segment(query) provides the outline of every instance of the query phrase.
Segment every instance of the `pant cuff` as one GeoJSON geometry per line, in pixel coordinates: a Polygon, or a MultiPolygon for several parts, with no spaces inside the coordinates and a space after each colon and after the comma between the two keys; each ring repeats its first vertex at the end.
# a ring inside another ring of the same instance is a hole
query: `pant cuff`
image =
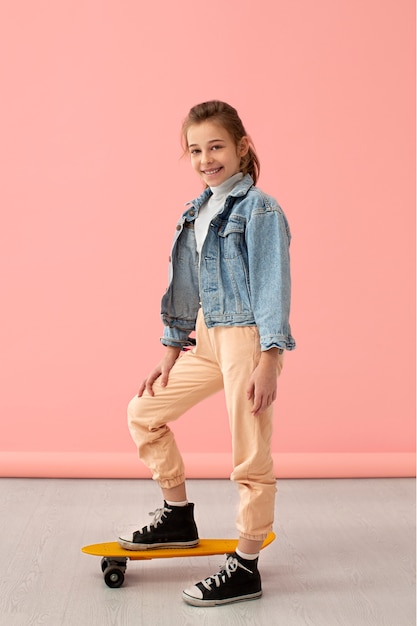
{"type": "Polygon", "coordinates": [[[169,489],[174,488],[180,485],[185,482],[185,476],[183,473],[182,475],[169,479],[158,479],[159,486],[164,489],[169,489]]]}
{"type": "Polygon", "coordinates": [[[239,535],[240,538],[255,541],[264,541],[266,538],[268,534],[269,533],[265,533],[261,535],[254,535],[240,532],[239,535]]]}

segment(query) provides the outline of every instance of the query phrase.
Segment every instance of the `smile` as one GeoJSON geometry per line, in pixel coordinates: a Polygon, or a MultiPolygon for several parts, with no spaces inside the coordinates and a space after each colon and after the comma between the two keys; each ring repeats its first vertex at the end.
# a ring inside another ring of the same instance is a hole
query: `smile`
{"type": "Polygon", "coordinates": [[[223,167],[219,167],[219,168],[211,170],[203,170],[203,172],[202,173],[206,175],[213,175],[218,173],[222,168],[223,167]]]}

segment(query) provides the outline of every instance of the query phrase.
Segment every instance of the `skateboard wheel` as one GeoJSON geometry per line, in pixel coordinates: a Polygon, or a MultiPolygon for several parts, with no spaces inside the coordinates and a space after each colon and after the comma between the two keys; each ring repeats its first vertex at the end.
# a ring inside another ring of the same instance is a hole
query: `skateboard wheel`
{"type": "Polygon", "coordinates": [[[106,558],[102,558],[101,561],[101,569],[103,574],[109,565],[109,563],[107,559],[106,558]]]}
{"type": "Polygon", "coordinates": [[[113,566],[108,566],[104,571],[104,580],[107,586],[111,588],[117,588],[122,586],[124,581],[124,572],[120,568],[113,566]]]}

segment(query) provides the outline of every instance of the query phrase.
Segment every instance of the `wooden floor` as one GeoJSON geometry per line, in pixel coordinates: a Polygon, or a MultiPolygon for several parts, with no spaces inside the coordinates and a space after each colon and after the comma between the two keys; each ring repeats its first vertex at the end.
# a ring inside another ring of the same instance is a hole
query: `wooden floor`
{"type": "MultiPolygon", "coordinates": [[[[132,524],[143,526],[148,520],[147,512],[160,506],[159,493],[151,480],[90,480],[0,479],[0,559],[0,622],[6,626],[62,625],[75,626],[244,626],[415,626],[415,481],[411,479],[280,480],[276,506],[276,541],[262,553],[260,561],[264,595],[260,600],[221,607],[202,609],[186,605],[181,599],[182,588],[218,571],[223,559],[217,556],[129,563],[124,584],[120,589],[110,589],[104,583],[98,558],[82,554],[81,545],[115,539],[118,531],[132,524]]],[[[228,481],[196,480],[189,482],[189,499],[196,502],[196,517],[201,537],[235,536],[234,523],[237,500],[235,486],[228,481]]]]}

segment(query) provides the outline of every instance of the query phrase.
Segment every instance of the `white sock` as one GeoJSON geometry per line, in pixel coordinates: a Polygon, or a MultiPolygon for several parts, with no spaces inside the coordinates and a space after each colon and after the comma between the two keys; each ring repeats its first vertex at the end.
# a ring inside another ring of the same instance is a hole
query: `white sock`
{"type": "Polygon", "coordinates": [[[167,505],[169,506],[180,507],[184,507],[188,505],[188,500],[178,502],[174,502],[166,500],[167,505]]]}
{"type": "Polygon", "coordinates": [[[259,553],[255,554],[248,554],[243,552],[238,549],[235,550],[235,551],[242,559],[247,560],[254,560],[259,557],[259,553]]]}

